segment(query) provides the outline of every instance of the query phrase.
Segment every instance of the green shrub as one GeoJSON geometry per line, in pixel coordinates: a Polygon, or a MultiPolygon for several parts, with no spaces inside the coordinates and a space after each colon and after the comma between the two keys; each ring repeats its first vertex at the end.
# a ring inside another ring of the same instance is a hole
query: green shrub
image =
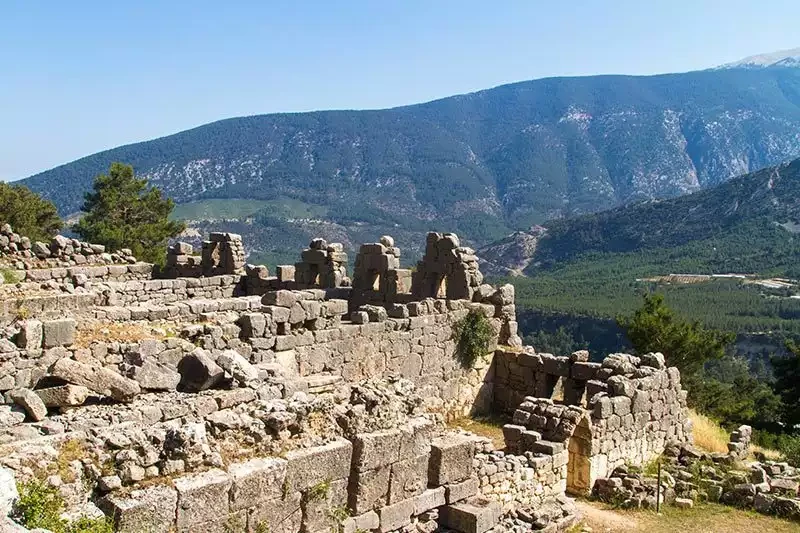
{"type": "Polygon", "coordinates": [[[38,528],[50,530],[54,533],[113,533],[113,527],[110,521],[105,518],[94,519],[85,516],[71,522],[61,519],[60,515],[64,509],[64,502],[58,490],[39,480],[34,479],[28,482],[18,484],[19,498],[12,517],[28,529],[34,529],[38,528]]]}
{"type": "Polygon", "coordinates": [[[4,268],[0,268],[0,274],[6,284],[15,284],[20,281],[14,271],[10,269],[4,268]]]}
{"type": "Polygon", "coordinates": [[[64,531],[64,523],[60,518],[64,503],[56,488],[50,486],[41,481],[35,479],[18,485],[19,499],[15,508],[15,518],[23,525],[29,529],[41,528],[53,531],[64,531]]]}
{"type": "Polygon", "coordinates": [[[473,309],[462,319],[453,324],[453,339],[456,343],[456,355],[463,368],[472,368],[478,358],[484,355],[488,352],[491,341],[495,333],[487,317],[481,312],[473,309]]]}

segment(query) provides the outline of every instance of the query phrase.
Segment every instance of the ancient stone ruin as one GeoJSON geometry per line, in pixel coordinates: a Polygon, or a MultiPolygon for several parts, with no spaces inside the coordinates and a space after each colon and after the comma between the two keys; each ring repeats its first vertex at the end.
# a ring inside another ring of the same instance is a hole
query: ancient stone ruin
{"type": "Polygon", "coordinates": [[[451,234],[431,233],[416,271],[400,268],[400,251],[388,235],[359,249],[351,279],[344,247],[315,238],[294,266],[279,266],[274,277],[265,266],[245,265],[241,239],[233,234],[212,234],[197,258],[188,244],[176,243],[170,249],[166,268],[158,274],[123,251],[111,253],[89,244],[54,239],[39,256],[7,227],[0,262],[9,281],[0,286],[0,502],[7,527],[15,527],[16,484],[40,479],[57,490],[65,504],[65,518],[106,516],[118,532],[219,531],[314,533],[326,531],[456,531],[474,533],[528,529],[563,532],[578,519],[568,493],[585,494],[624,466],[644,464],[667,449],[686,445],[691,438],[679,373],[658,354],[635,357],[618,353],[593,363],[583,351],[565,357],[537,353],[518,339],[513,286],[493,287],[484,283],[473,252],[451,234]],[[452,326],[472,312],[483,315],[495,333],[485,353],[467,367],[458,356],[452,326]],[[451,428],[448,422],[473,413],[508,417],[501,443],[451,428]]]}

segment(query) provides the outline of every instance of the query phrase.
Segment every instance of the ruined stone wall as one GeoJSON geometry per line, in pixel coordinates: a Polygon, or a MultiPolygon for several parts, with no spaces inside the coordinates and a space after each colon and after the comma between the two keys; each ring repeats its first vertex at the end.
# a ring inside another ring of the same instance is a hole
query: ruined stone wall
{"type": "Polygon", "coordinates": [[[513,425],[508,428],[507,437],[515,448],[522,450],[546,447],[569,451],[569,461],[563,473],[569,489],[577,493],[588,493],[596,479],[605,477],[618,466],[625,464],[641,465],[661,454],[669,443],[691,440],[691,427],[686,410],[686,391],[682,390],[679,371],[675,368],[666,368],[662,354],[646,354],[640,358],[624,354],[611,354],[601,363],[588,363],[586,352],[577,352],[569,357],[559,357],[548,354],[537,354],[528,348],[524,351],[499,350],[494,359],[494,406],[509,413],[513,409],[513,425]]]}

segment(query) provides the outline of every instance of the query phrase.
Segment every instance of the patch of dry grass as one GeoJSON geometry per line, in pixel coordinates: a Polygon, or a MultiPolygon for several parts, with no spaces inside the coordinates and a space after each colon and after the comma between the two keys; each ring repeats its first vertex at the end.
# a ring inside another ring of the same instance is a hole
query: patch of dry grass
{"type": "Polygon", "coordinates": [[[162,340],[175,335],[178,326],[174,324],[161,324],[154,326],[146,323],[130,322],[115,323],[111,322],[85,322],[80,324],[77,330],[74,345],[80,348],[87,348],[95,341],[110,342],[134,343],[146,339],[162,340]]]}
{"type": "Polygon", "coordinates": [[[452,421],[447,424],[449,428],[459,428],[490,439],[493,442],[495,449],[502,449],[506,447],[502,430],[502,426],[509,421],[499,417],[464,417],[452,421]]]}
{"type": "Polygon", "coordinates": [[[699,448],[709,452],[713,452],[728,453],[727,445],[730,437],[728,433],[717,423],[711,419],[693,410],[689,410],[689,416],[693,426],[694,445],[699,448]]]}

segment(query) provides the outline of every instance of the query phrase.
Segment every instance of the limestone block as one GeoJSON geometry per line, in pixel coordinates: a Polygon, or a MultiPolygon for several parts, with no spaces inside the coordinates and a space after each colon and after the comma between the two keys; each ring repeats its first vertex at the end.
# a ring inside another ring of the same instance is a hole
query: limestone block
{"type": "Polygon", "coordinates": [[[357,516],[346,519],[342,525],[341,533],[352,533],[370,531],[376,529],[380,526],[380,519],[378,515],[375,511],[368,511],[368,512],[357,516]]]}
{"type": "Polygon", "coordinates": [[[173,370],[148,358],[141,366],[134,366],[130,375],[142,388],[152,390],[175,390],[180,382],[181,378],[180,374],[173,370]]]}
{"type": "Polygon", "coordinates": [[[23,408],[31,420],[36,421],[40,421],[47,417],[47,408],[39,396],[32,390],[24,388],[10,390],[6,395],[7,399],[23,408]]]}
{"type": "Polygon", "coordinates": [[[611,398],[611,400],[613,406],[614,414],[621,416],[627,415],[631,413],[631,406],[632,402],[630,397],[624,396],[618,396],[611,398]]]}
{"type": "Polygon", "coordinates": [[[273,533],[297,533],[301,532],[302,519],[301,492],[288,493],[284,499],[266,500],[259,503],[256,507],[251,509],[247,519],[248,532],[266,531],[273,533]]]}
{"type": "Polygon", "coordinates": [[[239,320],[239,324],[241,328],[241,334],[243,338],[262,337],[264,336],[267,326],[267,315],[260,313],[246,313],[241,316],[239,320]]]}
{"type": "Polygon", "coordinates": [[[134,490],[128,495],[112,493],[101,500],[98,505],[113,520],[115,531],[121,533],[139,533],[143,532],[154,533],[166,533],[174,531],[177,506],[177,493],[174,488],[162,485],[158,485],[139,490],[134,490]]]}
{"type": "Polygon", "coordinates": [[[278,499],[282,498],[282,489],[286,474],[287,461],[279,458],[256,458],[242,463],[236,463],[230,466],[228,471],[232,478],[232,484],[230,496],[231,511],[236,511],[256,506],[261,501],[278,499]]]}
{"type": "Polygon", "coordinates": [[[258,369],[251,364],[240,354],[234,350],[225,350],[218,357],[216,363],[221,367],[237,381],[243,384],[258,380],[259,376],[258,369]]]}
{"type": "Polygon", "coordinates": [[[42,323],[43,330],[42,335],[44,348],[50,348],[58,346],[68,346],[73,344],[75,337],[76,323],[74,319],[60,319],[58,320],[46,321],[42,323]]]}
{"type": "Polygon", "coordinates": [[[89,396],[90,392],[88,388],[77,385],[62,385],[57,387],[49,387],[45,389],[37,389],[34,391],[42,400],[47,407],[71,407],[83,404],[89,396]]]}
{"type": "Polygon", "coordinates": [[[213,387],[223,379],[224,375],[223,369],[216,364],[207,351],[197,347],[195,350],[182,358],[178,366],[178,371],[181,376],[179,388],[187,392],[197,392],[208,389],[213,387]]]}
{"type": "Polygon", "coordinates": [[[278,265],[276,270],[277,274],[278,280],[282,282],[293,281],[295,280],[295,269],[294,265],[278,265]]]}
{"type": "Polygon", "coordinates": [[[0,466],[0,517],[4,517],[11,512],[14,504],[19,497],[13,472],[6,468],[0,466]]]}
{"type": "Polygon", "coordinates": [[[417,496],[416,495],[414,514],[416,516],[446,504],[446,491],[445,487],[429,488],[417,496]]]}
{"type": "Polygon", "coordinates": [[[229,512],[229,493],[232,483],[231,476],[219,469],[213,469],[202,473],[182,477],[174,480],[174,485],[177,491],[178,498],[177,513],[177,529],[181,532],[188,532],[197,531],[203,524],[217,521],[226,517],[229,512]]]}
{"type": "Polygon", "coordinates": [[[541,453],[554,456],[564,451],[565,447],[564,443],[558,442],[554,442],[543,440],[537,440],[531,444],[531,451],[535,453],[541,453]]]}
{"type": "Polygon", "coordinates": [[[577,380],[589,381],[594,379],[601,366],[601,363],[583,362],[574,362],[571,366],[570,377],[577,380]]]}
{"type": "Polygon", "coordinates": [[[19,348],[30,351],[38,350],[42,348],[43,336],[43,325],[41,321],[33,319],[27,319],[20,323],[21,330],[18,334],[16,343],[19,348]]]}
{"type": "Polygon", "coordinates": [[[550,354],[539,354],[542,361],[542,371],[547,374],[556,376],[569,377],[570,373],[570,360],[566,357],[561,357],[550,354]]]}
{"type": "Polygon", "coordinates": [[[621,396],[632,397],[636,388],[635,383],[629,379],[617,375],[609,378],[607,382],[609,387],[610,393],[613,396],[621,396]]]}
{"type": "Polygon", "coordinates": [[[279,290],[277,291],[267,292],[262,298],[262,304],[271,306],[275,306],[287,308],[291,308],[299,299],[298,293],[287,290],[279,290]]]}
{"type": "Polygon", "coordinates": [[[400,459],[400,449],[403,439],[403,435],[400,429],[393,429],[376,432],[358,434],[353,440],[353,466],[358,470],[368,470],[392,464],[400,459]]]}
{"type": "Polygon", "coordinates": [[[402,501],[395,504],[385,506],[377,510],[380,521],[380,525],[378,531],[381,533],[397,530],[410,523],[412,515],[414,514],[416,502],[414,498],[402,501]]]}
{"type": "Polygon", "coordinates": [[[593,414],[595,418],[599,418],[601,419],[610,417],[613,413],[613,405],[610,398],[606,396],[601,396],[603,397],[598,398],[594,406],[594,410],[593,414]]]}
{"type": "Polygon", "coordinates": [[[377,509],[387,504],[388,500],[391,467],[387,466],[383,466],[375,469],[360,471],[356,470],[352,472],[348,489],[349,497],[349,506],[352,511],[357,514],[361,514],[373,509],[377,509]]]}
{"type": "Polygon", "coordinates": [[[429,481],[434,487],[460,481],[469,477],[472,473],[472,465],[474,454],[474,441],[466,436],[453,434],[434,439],[431,444],[431,450],[429,476],[429,481]]]}
{"type": "Polygon", "coordinates": [[[478,494],[480,487],[480,483],[478,477],[472,477],[462,482],[445,485],[445,489],[446,503],[450,504],[464,500],[478,494]]]}
{"type": "Polygon", "coordinates": [[[347,479],[324,482],[318,487],[313,487],[304,493],[301,505],[303,512],[303,520],[301,530],[307,532],[336,531],[345,516],[336,516],[336,510],[345,510],[347,503],[347,479]]]}
{"type": "Polygon", "coordinates": [[[400,428],[403,434],[400,446],[400,458],[405,458],[416,457],[429,454],[432,440],[437,428],[434,422],[424,417],[418,417],[412,419],[405,425],[400,428]]]}
{"type": "Polygon", "coordinates": [[[440,511],[440,523],[446,527],[462,533],[484,533],[496,525],[500,521],[502,510],[500,502],[487,500],[478,496],[467,501],[445,506],[440,511]]]}
{"type": "Polygon", "coordinates": [[[390,487],[389,494],[389,504],[393,504],[416,496],[423,493],[427,487],[428,483],[428,475],[429,455],[424,455],[414,458],[401,460],[391,465],[390,487]]]}
{"type": "Polygon", "coordinates": [[[63,358],[55,362],[49,371],[50,375],[62,379],[71,384],[83,386],[101,395],[110,397],[121,402],[131,401],[141,390],[139,384],[135,381],[124,377],[103,367],[91,366],[71,359],[63,358]]]}
{"type": "Polygon", "coordinates": [[[303,491],[321,482],[349,478],[350,468],[353,451],[353,445],[348,441],[341,438],[323,446],[290,451],[286,454],[287,466],[286,483],[290,491],[303,491]]]}

